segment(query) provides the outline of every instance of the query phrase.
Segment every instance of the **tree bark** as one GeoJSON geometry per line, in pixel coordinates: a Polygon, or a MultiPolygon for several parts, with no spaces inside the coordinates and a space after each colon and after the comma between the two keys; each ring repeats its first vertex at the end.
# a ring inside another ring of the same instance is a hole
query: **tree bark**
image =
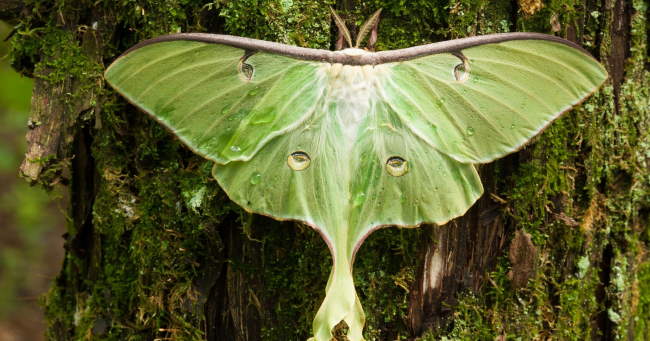
{"type": "Polygon", "coordinates": [[[10,20],[15,19],[19,16],[21,12],[25,7],[22,0],[0,0],[0,20],[10,20]]]}
{"type": "MultiPolygon", "coordinates": [[[[0,1],[0,18],[16,22],[12,55],[14,68],[36,79],[27,139],[29,149],[20,172],[31,182],[47,187],[58,186],[71,193],[65,263],[45,301],[49,339],[212,340],[300,340],[309,337],[312,319],[323,297],[331,259],[318,234],[305,226],[248,215],[228,200],[210,175],[210,163],[191,153],[166,131],[107,88],[102,77],[104,67],[135,42],[165,33],[195,31],[232,34],[319,48],[331,48],[337,37],[325,5],[316,0],[211,2],[205,1],[115,2],[37,0],[26,2],[0,1]]],[[[384,229],[372,234],[358,253],[354,277],[368,318],[365,333],[367,340],[449,339],[650,339],[650,227],[650,133],[647,4],[644,0],[554,1],[524,0],[514,1],[378,2],[342,1],[338,7],[349,23],[358,23],[383,6],[377,49],[391,49],[478,34],[511,31],[536,31],[565,37],[583,45],[606,65],[611,78],[597,94],[553,124],[528,147],[497,162],[479,167],[486,193],[466,215],[440,227],[428,226],[411,230],[384,229]]]]}

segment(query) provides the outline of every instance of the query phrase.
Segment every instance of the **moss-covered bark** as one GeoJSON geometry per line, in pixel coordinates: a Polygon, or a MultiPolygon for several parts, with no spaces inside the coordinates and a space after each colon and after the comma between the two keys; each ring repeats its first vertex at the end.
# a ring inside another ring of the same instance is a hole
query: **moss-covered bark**
{"type": "Polygon", "coordinates": [[[54,340],[299,340],[307,337],[331,265],[327,250],[317,233],[304,226],[247,215],[229,201],[210,176],[210,164],[188,151],[161,127],[106,88],[101,76],[104,66],[136,41],[170,32],[205,31],[246,36],[311,47],[330,48],[334,36],[326,5],[338,6],[349,20],[358,24],[377,8],[384,8],[377,48],[390,49],[477,34],[511,31],[553,32],[581,43],[607,65],[613,78],[595,96],[556,122],[524,150],[481,169],[487,193],[469,214],[445,227],[425,227],[415,230],[384,229],[373,234],[359,251],[354,275],[367,316],[366,337],[370,340],[393,340],[419,336],[423,339],[494,339],[499,336],[526,339],[650,339],[650,225],[650,133],[647,4],[644,0],[623,0],[417,1],[370,0],[366,1],[265,0],[223,1],[181,0],[101,1],[27,0],[20,11],[13,0],[1,19],[20,12],[13,37],[13,67],[37,79],[29,141],[31,153],[22,169],[26,177],[47,187],[59,184],[71,192],[70,223],[66,237],[67,254],[61,273],[44,301],[49,323],[48,336],[54,340]],[[519,229],[528,233],[532,242],[511,242],[519,229]],[[446,260],[442,271],[428,267],[436,259],[446,260]],[[434,270],[439,281],[430,280],[434,270]]]}

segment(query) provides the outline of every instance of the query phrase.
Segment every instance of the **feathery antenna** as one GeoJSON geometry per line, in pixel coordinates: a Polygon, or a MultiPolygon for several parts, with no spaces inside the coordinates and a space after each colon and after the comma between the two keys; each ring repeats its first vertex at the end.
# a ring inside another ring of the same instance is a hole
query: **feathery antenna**
{"type": "Polygon", "coordinates": [[[359,48],[365,37],[371,30],[372,32],[369,39],[368,46],[369,49],[374,50],[374,45],[377,39],[377,30],[379,22],[382,9],[379,9],[372,14],[370,18],[368,18],[365,22],[360,28],[359,32],[357,36],[355,47],[359,48]]]}
{"type": "MultiPolygon", "coordinates": [[[[333,16],[335,23],[339,30],[339,37],[343,36],[349,47],[352,47],[352,39],[349,31],[347,27],[346,26],[345,21],[340,17],[338,15],[331,6],[330,10],[333,16]]],[[[339,47],[339,43],[337,41],[337,50],[339,47]]],[[[341,49],[343,47],[341,46],[340,46],[341,49]]]]}

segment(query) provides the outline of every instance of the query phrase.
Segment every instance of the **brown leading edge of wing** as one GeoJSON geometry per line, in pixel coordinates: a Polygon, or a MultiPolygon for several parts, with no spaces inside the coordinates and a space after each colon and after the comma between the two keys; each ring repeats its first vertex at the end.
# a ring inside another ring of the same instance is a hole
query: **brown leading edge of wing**
{"type": "Polygon", "coordinates": [[[350,55],[340,51],[333,51],[301,47],[266,41],[236,36],[202,33],[181,33],[161,36],[140,42],[122,54],[123,56],[135,50],[148,45],[162,42],[183,40],[226,45],[251,51],[259,51],[282,55],[293,58],[305,60],[352,65],[372,65],[409,60],[428,55],[457,52],[467,48],[487,44],[491,44],[515,40],[544,40],[564,44],[580,51],[593,58],[590,53],[577,44],[562,38],[545,34],[530,32],[513,32],[470,37],[440,42],[395,50],[376,52],[370,52],[358,55],[350,55]]]}

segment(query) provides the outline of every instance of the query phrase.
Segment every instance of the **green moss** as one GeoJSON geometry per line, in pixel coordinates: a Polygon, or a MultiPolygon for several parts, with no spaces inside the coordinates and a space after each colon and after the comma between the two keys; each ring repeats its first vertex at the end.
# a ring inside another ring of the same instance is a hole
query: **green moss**
{"type": "Polygon", "coordinates": [[[220,9],[219,16],[224,18],[226,32],[237,35],[279,42],[301,46],[319,48],[328,48],[330,44],[330,16],[328,6],[333,5],[334,1],[295,1],[291,0],[271,1],[262,1],[252,0],[250,1],[234,1],[226,2],[220,9]]]}
{"type": "Polygon", "coordinates": [[[645,262],[639,266],[636,279],[633,285],[632,291],[631,310],[630,312],[633,317],[634,335],[634,340],[644,340],[650,338],[650,326],[648,317],[650,317],[650,262],[645,262]]]}
{"type": "Polygon", "coordinates": [[[431,227],[422,227],[418,229],[401,229],[391,228],[383,229],[373,233],[361,247],[356,258],[355,267],[355,284],[367,318],[364,336],[369,340],[387,339],[394,340],[406,340],[409,336],[407,322],[404,318],[408,315],[409,291],[415,279],[418,249],[426,239],[426,235],[431,233],[431,227]]]}

